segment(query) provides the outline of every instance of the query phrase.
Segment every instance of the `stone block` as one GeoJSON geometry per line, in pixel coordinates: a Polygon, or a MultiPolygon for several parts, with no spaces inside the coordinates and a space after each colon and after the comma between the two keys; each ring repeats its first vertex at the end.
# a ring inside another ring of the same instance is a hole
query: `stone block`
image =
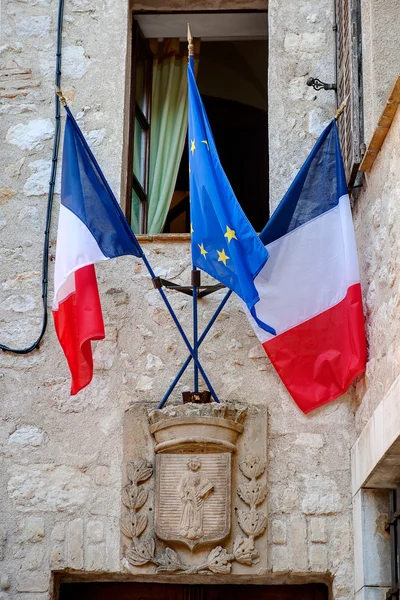
{"type": "Polygon", "coordinates": [[[58,545],[54,546],[53,546],[50,552],[50,567],[55,570],[61,568],[64,564],[64,553],[63,546],[58,545]]]}
{"type": "Polygon", "coordinates": [[[76,569],[83,568],[83,519],[75,519],[69,523],[68,528],[68,566],[76,569]]]}
{"type": "MultiPolygon", "coordinates": [[[[49,594],[47,593],[30,593],[26,594],[24,593],[18,595],[18,600],[49,600],[49,594]]],[[[8,596],[7,599],[3,599],[5,600],[9,600],[8,596]]],[[[1,597],[0,600],[3,600],[1,597]]]]}
{"type": "Polygon", "coordinates": [[[29,150],[39,148],[43,145],[43,142],[52,138],[54,133],[54,125],[50,119],[33,119],[26,124],[20,123],[12,127],[7,131],[6,141],[17,146],[23,150],[29,150]]]}
{"type": "Polygon", "coordinates": [[[27,574],[21,573],[17,582],[17,592],[46,592],[49,588],[49,581],[50,575],[46,573],[31,573],[27,574]]]}
{"type": "Polygon", "coordinates": [[[306,518],[302,516],[292,516],[290,521],[292,565],[293,570],[299,572],[307,570],[307,527],[306,518]]]}
{"type": "Polygon", "coordinates": [[[2,304],[2,307],[6,310],[8,310],[19,313],[27,312],[32,310],[36,307],[36,303],[34,297],[30,294],[23,293],[19,294],[13,294],[6,298],[2,304]]]}
{"type": "Polygon", "coordinates": [[[389,506],[388,492],[383,490],[360,490],[353,499],[354,544],[355,562],[355,587],[357,591],[366,586],[387,587],[391,584],[390,561],[390,538],[383,528],[387,517],[389,506]]]}
{"type": "Polygon", "coordinates": [[[300,433],[296,438],[295,445],[305,446],[307,448],[319,449],[323,447],[325,443],[324,436],[320,434],[310,433],[300,433]]]}
{"type": "MultiPolygon", "coordinates": [[[[24,184],[24,193],[28,196],[37,196],[46,195],[48,192],[49,182],[51,171],[51,161],[45,160],[37,160],[32,162],[28,166],[33,171],[24,184]]],[[[60,193],[61,189],[61,178],[57,176],[55,188],[55,193],[60,193]]]]}
{"type": "Polygon", "coordinates": [[[31,571],[39,569],[43,561],[43,551],[42,547],[32,546],[27,552],[26,557],[24,563],[27,569],[31,571]]]}
{"type": "Polygon", "coordinates": [[[51,534],[51,539],[57,541],[64,541],[65,537],[65,523],[61,522],[59,522],[54,526],[52,531],[51,534]]]}
{"type": "Polygon", "coordinates": [[[302,503],[302,512],[309,515],[318,514],[334,514],[342,511],[342,499],[338,489],[337,483],[332,479],[321,475],[305,476],[305,494],[302,503]]]}
{"type": "Polygon", "coordinates": [[[7,532],[4,526],[0,525],[0,560],[3,560],[4,556],[4,551],[7,539],[7,532]]]}
{"type": "Polygon", "coordinates": [[[288,487],[283,490],[281,504],[281,510],[286,513],[290,513],[298,507],[299,499],[299,494],[297,488],[289,485],[288,487]]]}
{"type": "Polygon", "coordinates": [[[284,572],[289,570],[290,568],[288,557],[288,551],[286,546],[281,545],[277,545],[272,547],[271,552],[271,567],[273,572],[284,572]]]}
{"type": "Polygon", "coordinates": [[[37,447],[41,445],[46,439],[46,435],[44,431],[36,427],[21,427],[11,434],[8,440],[9,445],[14,445],[20,447],[37,447]]]}
{"type": "Polygon", "coordinates": [[[105,568],[105,544],[97,544],[95,545],[88,545],[86,549],[85,558],[85,567],[90,571],[99,571],[105,568]]]}
{"type": "Polygon", "coordinates": [[[275,544],[286,544],[287,538],[286,525],[286,521],[277,520],[273,520],[271,528],[271,532],[272,542],[275,544]]]}
{"type": "Polygon", "coordinates": [[[20,528],[22,539],[25,541],[34,542],[38,542],[42,541],[45,535],[45,526],[43,517],[26,517],[20,524],[20,528]]]}
{"type": "Polygon", "coordinates": [[[46,37],[49,35],[50,28],[51,24],[51,17],[46,15],[42,16],[36,16],[24,17],[18,20],[16,24],[16,32],[18,36],[36,36],[41,38],[46,37]]]}
{"type": "Polygon", "coordinates": [[[314,572],[326,572],[328,569],[328,560],[327,549],[326,545],[320,544],[312,544],[310,550],[310,570],[314,572]]]}
{"type": "Polygon", "coordinates": [[[104,537],[104,529],[102,521],[89,521],[87,525],[87,536],[88,542],[93,543],[97,543],[103,541],[104,537]]]}
{"type": "Polygon", "coordinates": [[[324,518],[316,517],[310,517],[310,537],[312,542],[316,542],[325,543],[327,540],[326,521],[324,518]]]}
{"type": "Polygon", "coordinates": [[[300,51],[304,52],[313,53],[321,52],[325,46],[325,42],[326,38],[325,33],[319,32],[313,33],[303,33],[301,36],[300,51]]]}
{"type": "Polygon", "coordinates": [[[386,600],[386,595],[390,588],[391,587],[371,587],[365,586],[360,589],[355,595],[355,600],[386,600]]]}
{"type": "Polygon", "coordinates": [[[55,511],[73,512],[86,504],[89,496],[90,479],[89,475],[76,468],[69,466],[49,464],[29,464],[27,465],[13,465],[10,469],[11,476],[8,482],[8,494],[19,510],[26,510],[55,511]]]}
{"type": "Polygon", "coordinates": [[[109,467],[104,465],[100,465],[96,467],[95,472],[95,481],[96,485],[102,486],[106,486],[110,485],[111,482],[110,473],[109,467]]]}

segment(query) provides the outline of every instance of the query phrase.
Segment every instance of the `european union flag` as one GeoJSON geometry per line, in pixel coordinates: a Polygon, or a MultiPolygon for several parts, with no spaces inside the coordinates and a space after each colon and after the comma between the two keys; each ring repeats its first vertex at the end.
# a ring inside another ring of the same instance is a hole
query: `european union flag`
{"type": "Polygon", "coordinates": [[[259,326],[270,333],[275,334],[275,330],[257,318],[255,307],[260,298],[254,284],[254,280],[268,259],[268,252],[241,208],[220,162],[208,120],[196,83],[194,73],[194,59],[190,56],[188,68],[189,110],[189,160],[192,258],[194,265],[203,270],[235,292],[245,303],[259,326]]]}

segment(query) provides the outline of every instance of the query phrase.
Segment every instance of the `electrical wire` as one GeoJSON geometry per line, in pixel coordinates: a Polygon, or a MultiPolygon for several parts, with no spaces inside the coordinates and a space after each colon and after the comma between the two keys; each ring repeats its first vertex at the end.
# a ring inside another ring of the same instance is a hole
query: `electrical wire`
{"type": "MultiPolygon", "coordinates": [[[[55,131],[53,141],[53,147],[51,171],[48,194],[44,237],[42,267],[42,294],[43,314],[41,331],[37,339],[29,346],[25,348],[19,349],[12,348],[6,345],[0,344],[0,349],[6,352],[10,352],[16,354],[27,354],[38,348],[45,333],[48,321],[48,311],[47,307],[48,289],[49,251],[49,240],[56,176],[61,130],[60,103],[58,96],[55,93],[55,131]]],[[[62,37],[62,32],[64,5],[64,0],[59,0],[58,11],[57,40],[56,62],[55,83],[57,88],[60,88],[61,77],[62,37]]]]}

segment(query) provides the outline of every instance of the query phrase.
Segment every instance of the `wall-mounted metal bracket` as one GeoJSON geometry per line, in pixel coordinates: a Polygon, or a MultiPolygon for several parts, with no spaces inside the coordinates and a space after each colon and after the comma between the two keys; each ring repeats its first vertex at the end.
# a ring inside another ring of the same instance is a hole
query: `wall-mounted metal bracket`
{"type": "Polygon", "coordinates": [[[327,90],[336,90],[338,86],[334,83],[331,83],[333,84],[323,82],[317,78],[309,77],[306,82],[307,86],[313,87],[316,91],[318,91],[322,89],[327,90]]]}

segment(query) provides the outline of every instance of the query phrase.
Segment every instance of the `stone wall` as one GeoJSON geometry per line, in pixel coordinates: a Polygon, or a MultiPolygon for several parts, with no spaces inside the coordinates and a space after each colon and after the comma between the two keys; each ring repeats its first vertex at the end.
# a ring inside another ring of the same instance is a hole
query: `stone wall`
{"type": "MultiPolygon", "coordinates": [[[[24,356],[0,354],[0,396],[3,406],[0,423],[0,494],[0,599],[45,600],[49,595],[50,571],[70,568],[92,573],[121,573],[119,542],[120,492],[123,478],[122,431],[125,410],[134,402],[149,401],[156,405],[187,354],[169,317],[139,260],[125,257],[97,268],[108,338],[94,347],[95,375],[91,385],[75,397],[69,397],[69,375],[51,323],[39,351],[24,356]]],[[[332,581],[334,598],[352,597],[353,575],[349,450],[354,441],[354,421],[351,394],[304,417],[286,392],[254,336],[237,301],[228,302],[200,355],[222,400],[266,403],[269,413],[268,520],[268,575],[273,581],[308,580],[332,581]]],[[[53,79],[57,3],[42,0],[28,4],[10,0],[4,7],[0,59],[1,165],[0,202],[0,308],[1,342],[21,347],[30,344],[40,330],[40,266],[53,130],[53,79]]],[[[333,97],[313,93],[303,85],[308,73],[331,79],[331,3],[321,0],[316,4],[304,0],[282,7],[271,1],[270,79],[271,183],[274,200],[280,198],[333,109],[333,97]]],[[[66,0],[63,45],[63,89],[114,191],[119,192],[123,138],[127,4],[106,0],[96,4],[66,0]]],[[[188,242],[156,242],[143,245],[158,274],[183,284],[190,280],[190,251],[188,242]]],[[[190,300],[171,293],[171,301],[188,332],[191,321],[190,300]]],[[[205,325],[223,294],[217,294],[200,302],[200,327],[205,325]]],[[[57,216],[57,205],[53,214],[51,255],[54,259],[57,216]]],[[[192,384],[189,373],[184,377],[175,398],[192,384]]],[[[239,7],[262,8],[264,3],[251,2],[239,7]]]]}
{"type": "Polygon", "coordinates": [[[359,197],[354,203],[354,214],[366,319],[366,328],[369,350],[366,377],[357,385],[357,396],[360,404],[356,414],[357,431],[361,431],[377,406],[395,384],[400,375],[400,322],[399,318],[400,300],[399,266],[400,262],[400,186],[399,175],[400,161],[398,151],[400,144],[400,111],[397,111],[394,121],[370,173],[366,174],[364,186],[359,197]]]}
{"type": "Polygon", "coordinates": [[[306,85],[306,80],[312,76],[327,82],[335,82],[335,41],[333,29],[333,4],[324,0],[304,0],[296,3],[270,0],[268,5],[269,25],[269,74],[268,81],[269,99],[270,197],[271,208],[275,209],[324,127],[333,118],[336,108],[334,91],[316,91],[306,85]]]}
{"type": "Polygon", "coordinates": [[[364,103],[364,124],[365,142],[368,147],[373,132],[399,71],[400,57],[400,49],[395,32],[400,28],[400,12],[397,0],[361,0],[362,38],[362,72],[364,103]]]}

